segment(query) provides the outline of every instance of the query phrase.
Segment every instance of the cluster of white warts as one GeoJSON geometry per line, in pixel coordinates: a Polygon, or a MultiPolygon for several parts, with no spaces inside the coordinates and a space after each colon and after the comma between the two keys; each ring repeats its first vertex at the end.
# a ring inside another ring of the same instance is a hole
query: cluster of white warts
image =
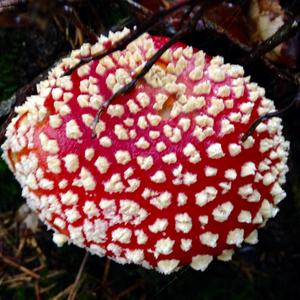
{"type": "MultiPolygon", "coordinates": [[[[80,80],[80,93],[74,101],[73,85],[70,76],[61,77],[65,67],[69,68],[76,64],[81,56],[87,56],[103,50],[108,39],[113,43],[129,33],[125,28],[123,32],[110,33],[109,38],[102,36],[94,47],[86,43],[80,50],[75,51],[51,72],[49,79],[39,84],[39,96],[29,97],[27,102],[15,110],[18,114],[7,129],[7,140],[3,146],[5,158],[23,187],[23,194],[32,208],[38,212],[43,221],[69,233],[69,237],[59,233],[54,233],[54,240],[59,246],[68,240],[82,247],[88,242],[88,250],[101,256],[109,252],[111,257],[121,263],[132,262],[148,267],[155,267],[163,273],[169,273],[181,266],[178,259],[160,259],[161,256],[171,256],[176,241],[165,235],[170,220],[162,217],[157,219],[145,229],[129,229],[125,224],[131,224],[130,228],[140,228],[150,213],[142,205],[145,200],[153,206],[153,211],[167,209],[175,203],[182,213],[174,213],[175,232],[187,235],[179,241],[181,251],[188,252],[196,241],[187,237],[194,227],[202,229],[198,242],[209,248],[217,247],[219,234],[205,230],[205,226],[213,220],[221,223],[228,220],[235,205],[229,200],[216,206],[210,215],[200,215],[196,222],[184,208],[187,203],[202,207],[230,191],[236,178],[250,178],[249,182],[237,188],[239,197],[251,203],[261,202],[260,208],[256,215],[244,209],[239,213],[237,222],[240,226],[228,232],[226,240],[228,247],[218,258],[225,261],[231,258],[233,245],[238,246],[245,240],[250,243],[255,243],[257,239],[256,231],[245,237],[242,224],[263,224],[265,220],[275,215],[278,210],[270,200],[262,199],[261,194],[252,186],[261,183],[268,188],[276,206],[286,195],[281,186],[285,181],[288,144],[281,135],[281,119],[274,118],[258,126],[256,132],[267,136],[259,141],[259,151],[265,158],[259,162],[247,161],[238,168],[228,168],[222,175],[225,180],[198,191],[191,200],[184,191],[174,195],[171,191],[163,190],[164,183],[171,183],[175,186],[191,186],[197,183],[199,173],[204,171],[205,177],[215,177],[219,171],[214,161],[237,157],[243,150],[254,147],[256,139],[249,137],[244,143],[234,142],[223,145],[219,142],[210,143],[202,153],[197,145],[218,134],[220,138],[235,133],[236,124],[248,124],[254,106],[259,98],[258,116],[274,110],[274,104],[264,97],[264,90],[244,77],[242,67],[223,63],[222,57],[215,57],[207,65],[203,51],[194,53],[191,47],[169,50],[161,57],[167,68],[155,65],[145,77],[146,84],[160,91],[151,96],[142,91],[125,103],[111,104],[106,113],[112,118],[109,125],[100,120],[96,128],[99,144],[98,150],[92,147],[85,149],[84,156],[86,163],[82,165],[82,159],[75,153],[61,155],[60,140],[52,138],[42,131],[38,137],[40,146],[46,154],[47,171],[39,168],[39,159],[35,153],[34,125],[49,117],[49,124],[53,131],[58,130],[69,140],[81,144],[86,127],[92,128],[95,112],[105,100],[100,94],[98,82],[105,75],[106,85],[113,93],[131,81],[132,77],[156,51],[152,38],[146,34],[128,46],[125,52],[117,52],[100,60],[96,68],[97,78],[90,76],[91,65],[87,64],[76,70],[80,80]],[[72,187],[81,188],[86,192],[87,198],[92,198],[93,192],[104,190],[107,195],[117,198],[119,193],[133,193],[140,189],[141,199],[139,203],[129,199],[118,200],[118,205],[114,199],[86,200],[82,210],[77,205],[79,198],[72,187]],[[170,95],[176,95],[170,114],[170,120],[178,119],[177,126],[171,125],[158,112],[163,109],[170,95]],[[27,155],[23,154],[14,166],[6,154],[8,150],[17,153],[26,148],[33,151],[27,155]],[[134,176],[137,168],[147,173],[152,186],[157,186],[157,190],[146,187],[147,183],[134,176]],[[44,100],[50,93],[54,101],[55,114],[49,116],[44,100]],[[152,249],[143,247],[147,242],[149,233],[164,237],[159,238],[152,249]],[[83,112],[80,121],[70,118],[74,105],[73,100],[83,112]],[[191,172],[186,169],[187,163],[196,166],[191,170],[197,170],[197,164],[203,160],[208,162],[203,171],[191,172]],[[182,148],[182,153],[168,150],[181,143],[185,136],[193,137],[182,148]],[[151,253],[158,261],[157,266],[150,266],[145,257],[145,252],[151,253]],[[234,99],[242,97],[247,89],[248,100],[236,107],[234,99]],[[101,155],[101,147],[112,150],[113,159],[101,155]],[[136,150],[112,148],[116,142],[123,146],[125,142],[136,150]],[[133,241],[141,247],[135,250],[125,249],[133,241]],[[46,173],[55,174],[59,178],[58,182],[48,179],[46,173]],[[112,172],[114,165],[122,166],[123,172],[112,172]],[[46,195],[39,197],[34,193],[38,190],[46,191],[46,195]],[[159,156],[163,162],[155,166],[155,158],[159,156]],[[25,113],[27,118],[16,126],[17,122],[25,113]],[[64,176],[65,172],[73,176],[72,182],[64,176]],[[121,225],[112,231],[108,229],[116,223],[121,225]],[[83,224],[79,226],[73,225],[83,217],[83,224]],[[114,130],[108,135],[104,134],[112,125],[114,130]],[[90,167],[91,164],[99,173],[94,175],[90,167]],[[106,249],[99,245],[109,240],[106,249]],[[69,207],[62,211],[62,205],[69,207]],[[216,132],[216,124],[221,132],[216,132]],[[133,156],[133,152],[142,154],[133,156]]],[[[212,260],[212,254],[192,256],[190,265],[197,270],[204,270],[212,260]]]]}

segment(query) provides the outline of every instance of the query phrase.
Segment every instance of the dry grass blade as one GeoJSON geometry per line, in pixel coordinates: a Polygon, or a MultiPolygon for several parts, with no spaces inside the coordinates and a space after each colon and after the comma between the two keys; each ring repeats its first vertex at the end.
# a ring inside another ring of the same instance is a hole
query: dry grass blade
{"type": "Polygon", "coordinates": [[[7,286],[10,288],[12,288],[14,286],[20,286],[25,284],[23,283],[27,283],[31,281],[32,281],[32,277],[27,277],[29,276],[23,273],[22,273],[20,274],[14,275],[13,277],[3,276],[1,279],[1,283],[0,281],[1,286],[7,286]]]}
{"type": "Polygon", "coordinates": [[[39,281],[36,281],[34,285],[35,294],[35,298],[36,300],[40,300],[42,299],[41,296],[41,291],[39,283],[39,281]]]}
{"type": "Polygon", "coordinates": [[[137,283],[120,292],[116,297],[116,300],[118,300],[122,298],[127,296],[135,290],[141,287],[142,287],[142,283],[141,282],[137,282],[137,283]]]}
{"type": "Polygon", "coordinates": [[[39,279],[41,277],[38,274],[19,264],[15,262],[9,258],[0,253],[0,260],[1,260],[6,264],[11,266],[21,271],[26,274],[35,279],[39,279]]]}
{"type": "Polygon", "coordinates": [[[67,288],[60,292],[55,296],[51,299],[54,300],[59,300],[63,298],[63,297],[71,292],[73,288],[73,284],[71,284],[71,285],[67,287],[67,288]]]}
{"type": "Polygon", "coordinates": [[[61,17],[66,18],[73,24],[76,30],[76,31],[80,31],[82,37],[86,36],[89,42],[92,44],[96,43],[98,39],[98,35],[88,26],[85,25],[80,18],[76,10],[70,5],[64,5],[62,9],[58,10],[57,11],[57,12],[61,17]]]}
{"type": "Polygon", "coordinates": [[[55,289],[56,283],[52,283],[54,284],[51,284],[44,288],[40,288],[40,293],[43,294],[49,293],[51,289],[52,290],[54,287],[55,289]]]}
{"type": "Polygon", "coordinates": [[[82,274],[88,258],[89,254],[90,253],[86,252],[84,257],[82,261],[76,277],[75,281],[72,286],[71,290],[69,294],[68,300],[73,300],[75,299],[79,284],[82,274]]]}

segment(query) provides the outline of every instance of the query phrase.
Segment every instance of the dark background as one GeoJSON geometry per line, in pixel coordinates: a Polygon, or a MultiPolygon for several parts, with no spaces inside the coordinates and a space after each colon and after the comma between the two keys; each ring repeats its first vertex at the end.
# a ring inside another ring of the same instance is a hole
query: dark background
{"type": "MultiPolygon", "coordinates": [[[[84,270],[76,284],[76,299],[213,299],[243,300],[248,299],[278,299],[295,300],[300,299],[300,201],[299,167],[300,125],[299,109],[297,107],[283,117],[286,137],[292,143],[289,162],[290,170],[285,188],[288,196],[280,205],[280,213],[259,231],[259,243],[254,246],[244,246],[236,251],[231,262],[225,263],[214,261],[204,273],[185,268],[174,274],[167,276],[132,265],[121,266],[104,258],[88,257],[84,270]]],[[[12,96],[17,89],[23,87],[71,50],[90,38],[87,29],[81,25],[88,26],[98,33],[104,32],[121,23],[142,22],[144,17],[137,9],[120,1],[91,0],[87,1],[56,1],[30,1],[17,7],[0,13],[0,101],[5,100],[12,96]],[[65,4],[71,4],[81,22],[75,21],[66,11],[65,4]]],[[[19,186],[3,161],[0,161],[0,299],[68,299],[85,252],[73,246],[56,247],[51,240],[51,236],[43,225],[36,222],[35,216],[25,209],[19,186]],[[36,279],[22,270],[21,265],[32,271],[40,277],[36,279]]],[[[185,38],[187,42],[206,51],[212,55],[223,55],[228,62],[236,62],[248,55],[245,49],[255,47],[256,42],[251,39],[251,30],[254,25],[249,25],[247,18],[249,1],[222,1],[221,6],[212,7],[210,18],[222,26],[232,34],[231,39],[210,31],[196,32],[185,38]]],[[[297,85],[285,78],[279,78],[276,70],[268,68],[261,59],[254,62],[244,64],[247,74],[251,75],[253,80],[265,87],[267,96],[275,100],[277,107],[283,107],[290,102],[297,89],[297,85]]],[[[299,33],[286,44],[287,52],[274,63],[281,70],[285,69],[296,77],[299,72],[299,33]]],[[[286,18],[291,18],[300,7],[299,1],[280,1],[286,18]]],[[[154,32],[169,34],[176,31],[176,18],[167,20],[169,25],[154,27],[154,32]]],[[[150,9],[156,9],[162,6],[164,1],[139,1],[150,9]]],[[[5,115],[0,121],[5,121],[5,115]]]]}

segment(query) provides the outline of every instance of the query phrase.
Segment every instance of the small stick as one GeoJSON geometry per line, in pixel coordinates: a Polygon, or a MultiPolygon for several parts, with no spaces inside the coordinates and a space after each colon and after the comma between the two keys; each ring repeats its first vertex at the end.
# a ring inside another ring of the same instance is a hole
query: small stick
{"type": "Polygon", "coordinates": [[[40,294],[44,294],[47,293],[56,286],[56,283],[53,283],[45,287],[40,289],[40,294]]]}
{"type": "Polygon", "coordinates": [[[132,0],[124,0],[124,2],[128,4],[134,8],[140,11],[143,15],[148,16],[152,14],[152,13],[149,9],[137,2],[132,0]]]}
{"type": "Polygon", "coordinates": [[[39,281],[36,281],[34,285],[35,295],[35,299],[38,300],[42,300],[41,295],[40,287],[39,285],[39,281]]]}
{"type": "Polygon", "coordinates": [[[128,295],[135,290],[142,286],[142,283],[140,282],[138,282],[133,285],[120,292],[121,293],[117,294],[116,299],[117,300],[122,298],[128,295]]]}
{"type": "Polygon", "coordinates": [[[75,281],[72,286],[68,299],[69,300],[74,300],[76,296],[77,290],[78,285],[80,280],[85,266],[88,258],[89,254],[90,253],[86,252],[84,257],[82,261],[76,277],[75,281]]]}
{"type": "Polygon", "coordinates": [[[98,111],[94,120],[93,125],[93,131],[92,138],[96,138],[96,127],[98,122],[101,115],[107,108],[112,102],[114,100],[118,97],[127,93],[134,88],[138,81],[145,76],[155,63],[163,54],[170,47],[182,37],[190,30],[186,29],[185,29],[180,31],[171,38],[163,47],[159,49],[145,65],[141,71],[136,76],[132,81],[124,86],[120,89],[107,100],[101,107],[98,111]]]}
{"type": "Polygon", "coordinates": [[[35,279],[39,279],[40,277],[40,275],[39,275],[25,267],[15,262],[9,258],[0,253],[0,259],[5,263],[21,271],[26,274],[35,279]]]}
{"type": "Polygon", "coordinates": [[[32,281],[32,277],[28,277],[28,275],[23,273],[15,275],[12,277],[8,277],[7,279],[5,278],[1,278],[0,286],[7,286],[9,287],[17,285],[21,285],[25,283],[25,282],[27,283],[31,281],[32,281]]]}
{"type": "Polygon", "coordinates": [[[254,121],[244,135],[242,136],[241,141],[244,142],[249,136],[253,135],[254,132],[258,125],[264,121],[274,117],[278,117],[283,115],[286,113],[298,103],[300,102],[300,90],[299,88],[298,92],[292,102],[288,105],[280,110],[265,114],[254,121]]]}
{"type": "Polygon", "coordinates": [[[95,117],[93,124],[93,129],[92,138],[96,138],[96,127],[98,122],[101,115],[107,108],[111,103],[114,100],[118,97],[127,93],[133,89],[139,80],[143,78],[162,55],[174,44],[183,37],[192,31],[196,25],[206,6],[210,2],[207,0],[205,0],[201,6],[195,14],[191,21],[190,21],[170,39],[157,51],[145,65],[142,69],[131,82],[125,85],[110,97],[101,107],[98,111],[95,117]]]}
{"type": "Polygon", "coordinates": [[[81,61],[67,71],[63,76],[69,75],[75,70],[84,65],[94,60],[103,58],[108,55],[117,51],[120,51],[125,49],[127,45],[136,39],[155,25],[156,25],[156,22],[179,9],[189,4],[193,0],[189,0],[178,4],[174,6],[167,10],[163,10],[153,15],[139,28],[133,30],[132,33],[126,36],[119,41],[115,43],[112,47],[105,51],[103,51],[91,57],[87,57],[81,58],[81,61]]]}
{"type": "Polygon", "coordinates": [[[67,288],[60,292],[55,296],[51,299],[53,300],[57,300],[61,299],[64,295],[68,294],[72,289],[73,288],[73,284],[71,284],[71,285],[67,287],[67,288]]]}
{"type": "Polygon", "coordinates": [[[5,101],[7,106],[2,112],[0,109],[0,117],[2,117],[6,115],[8,115],[4,123],[2,124],[0,132],[0,143],[3,138],[4,138],[7,126],[15,115],[13,108],[22,104],[25,102],[27,96],[31,95],[37,92],[36,87],[38,83],[46,78],[47,78],[49,71],[53,69],[57,64],[57,62],[54,63],[40,74],[33,79],[32,81],[16,91],[16,93],[7,100],[5,101]]]}
{"type": "Polygon", "coordinates": [[[198,0],[195,0],[191,2],[189,7],[187,11],[185,12],[180,21],[178,28],[181,28],[183,25],[185,21],[190,15],[194,9],[197,4],[198,4],[198,0]]]}
{"type": "Polygon", "coordinates": [[[14,255],[17,257],[19,257],[20,256],[22,251],[24,247],[26,242],[26,238],[22,237],[19,243],[16,254],[14,255]]]}
{"type": "MultiPolygon", "coordinates": [[[[228,31],[224,29],[203,15],[202,19],[204,23],[204,29],[205,29],[211,32],[211,34],[217,34],[226,39],[236,46],[238,47],[245,52],[246,52],[247,56],[246,58],[240,59],[237,61],[241,64],[245,65],[247,59],[250,52],[253,51],[252,48],[247,45],[242,43],[233,35],[228,31]]],[[[295,75],[294,75],[289,71],[286,69],[280,68],[264,57],[260,58],[263,64],[274,74],[279,78],[285,81],[287,81],[297,85],[298,84],[298,80],[295,75]]]]}
{"type": "Polygon", "coordinates": [[[63,17],[65,13],[66,14],[67,14],[70,20],[76,28],[78,28],[83,36],[85,35],[88,39],[88,40],[91,44],[95,44],[96,43],[98,39],[98,35],[88,26],[84,25],[81,20],[77,13],[71,5],[64,5],[61,9],[60,13],[63,17]]]}
{"type": "Polygon", "coordinates": [[[153,295],[152,296],[151,298],[153,299],[157,299],[159,294],[163,292],[163,291],[171,286],[175,281],[179,279],[180,276],[182,276],[182,274],[186,272],[189,268],[187,265],[186,267],[182,268],[179,272],[175,274],[173,278],[165,285],[162,287],[160,287],[158,291],[153,295]]]}
{"type": "Polygon", "coordinates": [[[274,34],[264,41],[252,51],[249,54],[249,58],[250,58],[248,62],[249,63],[262,56],[273,49],[278,45],[289,38],[299,30],[300,20],[300,14],[293,19],[287,22],[277,30],[274,34]]]}
{"type": "Polygon", "coordinates": [[[107,258],[105,263],[103,275],[101,284],[104,285],[105,285],[106,282],[108,277],[111,264],[111,263],[110,259],[107,258]]]}

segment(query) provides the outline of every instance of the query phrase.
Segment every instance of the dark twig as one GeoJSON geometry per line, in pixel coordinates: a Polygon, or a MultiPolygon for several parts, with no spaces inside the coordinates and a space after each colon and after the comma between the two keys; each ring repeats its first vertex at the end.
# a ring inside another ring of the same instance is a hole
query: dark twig
{"type": "Polygon", "coordinates": [[[72,288],[69,295],[68,300],[74,300],[76,296],[78,285],[80,280],[85,266],[88,258],[89,254],[90,253],[86,252],[84,257],[82,261],[76,277],[74,284],[73,283],[72,288]]]}
{"type": "Polygon", "coordinates": [[[179,40],[189,33],[192,32],[207,5],[209,1],[207,0],[202,2],[203,3],[191,20],[187,22],[183,28],[176,33],[173,37],[169,39],[167,43],[158,50],[147,62],[140,72],[133,78],[131,82],[124,86],[111,96],[102,106],[98,111],[94,120],[93,127],[93,131],[92,138],[96,138],[96,127],[98,123],[100,116],[112,102],[114,100],[118,97],[127,93],[133,89],[139,80],[145,76],[156,62],[169,48],[179,40]]]}
{"type": "Polygon", "coordinates": [[[128,4],[133,8],[137,10],[145,16],[147,16],[147,17],[152,14],[152,10],[151,12],[149,9],[137,2],[132,0],[124,0],[124,2],[128,4]]]}
{"type": "MultiPolygon", "coordinates": [[[[105,51],[93,57],[84,58],[81,62],[74,67],[69,70],[65,75],[71,74],[73,70],[74,70],[87,63],[95,59],[100,59],[116,51],[125,49],[127,45],[148,30],[164,17],[169,15],[183,7],[194,1],[195,0],[191,0],[180,3],[174,6],[169,9],[161,11],[149,18],[149,20],[145,22],[145,24],[138,29],[134,30],[130,36],[127,36],[113,46],[107,51],[105,51]]],[[[1,128],[0,135],[0,141],[4,138],[5,132],[7,127],[14,115],[14,111],[12,109],[16,106],[23,104],[26,99],[26,97],[36,92],[36,84],[47,76],[49,69],[44,72],[38,76],[31,82],[19,90],[9,99],[5,108],[5,114],[10,111],[10,112],[4,123],[1,128]],[[10,109],[7,107],[9,105],[10,109]]],[[[15,0],[19,3],[20,1],[15,0]]]]}
{"type": "Polygon", "coordinates": [[[61,7],[61,11],[60,12],[62,16],[67,15],[70,20],[74,25],[76,27],[80,30],[83,35],[87,37],[89,43],[93,44],[97,42],[98,40],[98,36],[90,27],[83,24],[79,17],[77,13],[71,5],[65,5],[61,7]]]}
{"type": "Polygon", "coordinates": [[[190,15],[194,9],[196,5],[197,5],[199,1],[195,0],[191,2],[190,6],[189,6],[187,11],[185,12],[180,21],[178,28],[181,28],[183,25],[185,21],[190,15]]]}
{"type": "Polygon", "coordinates": [[[39,281],[36,281],[34,285],[35,295],[35,299],[38,300],[42,300],[41,295],[41,291],[39,283],[39,281]]]}
{"type": "Polygon", "coordinates": [[[104,270],[102,278],[101,285],[104,286],[107,282],[107,280],[108,278],[111,265],[111,260],[107,258],[105,263],[104,270]]]}
{"type": "Polygon", "coordinates": [[[52,300],[58,300],[62,299],[65,295],[70,294],[68,293],[72,290],[73,286],[74,285],[71,285],[69,286],[62,291],[57,294],[57,295],[52,298],[52,300]]]}
{"type": "MultiPolygon", "coordinates": [[[[274,35],[253,50],[249,47],[241,43],[237,40],[221,27],[215,24],[200,13],[199,16],[192,17],[193,10],[198,2],[202,3],[206,1],[189,0],[178,4],[168,9],[164,9],[154,14],[148,19],[138,28],[133,30],[131,34],[125,37],[117,43],[112,46],[109,50],[102,52],[93,57],[84,58],[74,67],[69,70],[65,75],[69,75],[77,68],[93,60],[101,58],[116,51],[125,49],[128,44],[160,22],[163,18],[184,7],[189,6],[182,20],[192,20],[196,20],[195,25],[200,17],[204,23],[204,28],[209,30],[216,34],[220,34],[224,36],[243,50],[250,54],[250,60],[254,60],[260,57],[262,61],[269,69],[274,71],[278,77],[298,85],[297,78],[287,70],[283,70],[277,67],[266,59],[261,56],[289,37],[299,29],[300,15],[280,28],[274,35]]],[[[94,124],[94,129],[101,114],[115,98],[129,91],[136,85],[137,81],[145,75],[164,52],[170,46],[186,34],[192,31],[193,26],[189,26],[191,30],[181,29],[170,39],[168,43],[153,56],[144,67],[140,73],[126,86],[125,86],[114,95],[112,95],[97,113],[94,124]]],[[[29,95],[36,92],[35,87],[36,83],[45,78],[45,72],[42,75],[16,93],[6,104],[1,111],[5,111],[4,115],[11,109],[16,105],[22,104],[29,95]]],[[[262,117],[253,124],[247,133],[242,137],[248,136],[253,133],[257,125],[264,120],[283,112],[279,111],[262,117]]],[[[0,139],[2,139],[7,126],[15,113],[11,112],[6,121],[2,126],[0,134],[0,139]]],[[[28,1],[16,0],[6,1],[0,2],[0,8],[9,5],[24,3],[28,1]]],[[[134,7],[137,3],[131,0],[125,2],[134,7]]],[[[183,26],[184,21],[179,24],[183,26]]],[[[146,11],[144,9],[144,16],[146,11]]]]}
{"type": "Polygon", "coordinates": [[[242,136],[241,141],[244,142],[249,136],[253,135],[255,130],[259,124],[260,124],[264,121],[274,117],[279,117],[283,115],[289,111],[292,108],[296,106],[296,104],[300,102],[300,89],[299,89],[296,95],[289,105],[281,109],[280,110],[265,114],[254,121],[244,135],[242,136]]]}
{"type": "MultiPolygon", "coordinates": [[[[230,34],[230,32],[221,27],[205,16],[203,16],[202,21],[203,19],[204,26],[206,30],[210,31],[211,34],[217,34],[223,37],[242,50],[246,53],[246,58],[242,59],[238,61],[240,64],[244,65],[248,62],[246,62],[248,56],[251,51],[254,51],[251,47],[239,41],[235,36],[230,34]]],[[[279,78],[285,81],[290,82],[291,82],[296,85],[298,84],[298,80],[295,75],[294,75],[288,70],[277,66],[270,61],[264,57],[260,57],[261,60],[263,64],[279,78]]]]}
{"type": "Polygon", "coordinates": [[[118,300],[125,297],[129,295],[135,290],[143,286],[142,282],[138,282],[140,281],[137,282],[133,285],[120,292],[120,293],[116,295],[116,300],[118,300]]]}
{"type": "Polygon", "coordinates": [[[100,59],[116,51],[120,51],[125,49],[127,45],[136,39],[144,33],[148,31],[155,25],[163,18],[171,14],[177,10],[185,6],[190,4],[193,0],[188,0],[190,1],[185,1],[170,8],[171,9],[162,10],[157,13],[153,15],[147,20],[145,22],[142,26],[133,30],[132,33],[126,36],[122,39],[116,43],[109,49],[101,52],[91,57],[87,57],[81,58],[81,61],[73,67],[68,70],[64,75],[70,75],[73,71],[86,64],[94,60],[100,59]]]}
{"type": "Polygon", "coordinates": [[[273,49],[281,43],[286,40],[293,35],[299,30],[300,22],[300,15],[299,15],[295,17],[295,18],[288,21],[281,27],[270,37],[263,42],[252,51],[248,54],[246,59],[243,59],[248,63],[249,63],[262,56],[273,49]]]}
{"type": "Polygon", "coordinates": [[[5,109],[1,110],[0,111],[0,118],[8,114],[8,115],[4,123],[2,124],[0,132],[0,143],[4,137],[6,129],[12,118],[14,117],[15,113],[13,109],[13,108],[22,104],[25,102],[27,96],[29,96],[37,92],[36,89],[36,84],[43,80],[48,76],[49,70],[53,69],[56,65],[58,63],[55,63],[49,68],[44,71],[32,80],[32,81],[21,88],[10,98],[6,100],[4,105],[1,105],[0,109],[3,108],[5,109]]]}
{"type": "Polygon", "coordinates": [[[152,296],[153,298],[151,299],[157,299],[160,294],[165,290],[168,288],[170,288],[171,285],[177,280],[189,269],[187,265],[186,267],[182,268],[178,273],[175,273],[175,274],[171,280],[165,285],[159,288],[157,292],[153,295],[152,296]]]}
{"type": "Polygon", "coordinates": [[[181,38],[188,33],[189,29],[184,29],[186,30],[181,30],[170,39],[163,47],[159,49],[145,65],[143,68],[129,84],[127,84],[120,89],[109,98],[101,107],[99,111],[98,111],[94,120],[93,127],[93,133],[92,138],[96,137],[95,129],[99,120],[100,116],[112,102],[114,100],[118,97],[127,93],[134,88],[138,81],[145,76],[152,67],[156,62],[164,53],[169,48],[181,38]]]}
{"type": "Polygon", "coordinates": [[[40,277],[40,275],[39,275],[25,267],[17,263],[9,258],[5,256],[0,253],[0,259],[2,262],[15,268],[26,274],[35,279],[39,279],[40,277]]]}

